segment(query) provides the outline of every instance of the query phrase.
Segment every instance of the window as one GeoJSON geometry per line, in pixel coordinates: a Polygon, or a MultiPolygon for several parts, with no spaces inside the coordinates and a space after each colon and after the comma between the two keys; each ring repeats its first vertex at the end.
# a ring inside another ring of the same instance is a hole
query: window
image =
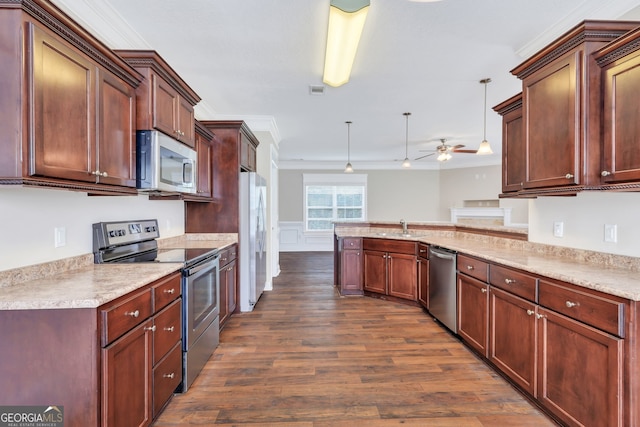
{"type": "Polygon", "coordinates": [[[323,175],[309,174],[304,174],[305,200],[305,231],[333,231],[333,221],[364,221],[366,217],[366,175],[353,175],[345,176],[338,174],[323,175]]]}

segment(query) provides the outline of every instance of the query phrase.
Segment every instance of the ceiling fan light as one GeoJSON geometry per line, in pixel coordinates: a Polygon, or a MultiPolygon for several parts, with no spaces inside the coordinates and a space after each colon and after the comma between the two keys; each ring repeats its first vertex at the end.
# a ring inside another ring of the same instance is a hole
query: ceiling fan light
{"type": "Polygon", "coordinates": [[[402,167],[405,168],[410,168],[411,166],[409,158],[407,158],[409,157],[405,158],[402,164],[402,167]]]}
{"type": "Polygon", "coordinates": [[[328,30],[323,78],[323,82],[335,88],[348,82],[358,46],[370,4],[369,0],[331,0],[330,6],[328,30]]]}
{"type": "Polygon", "coordinates": [[[437,160],[441,162],[445,162],[451,159],[452,157],[453,156],[449,153],[445,151],[443,151],[438,155],[437,160]]]}
{"type": "Polygon", "coordinates": [[[344,172],[345,173],[353,173],[354,171],[352,166],[350,162],[349,161],[346,165],[344,172]]]}
{"type": "Polygon", "coordinates": [[[486,155],[493,154],[493,152],[489,143],[487,140],[483,140],[480,144],[478,149],[476,153],[478,155],[486,155]]]}

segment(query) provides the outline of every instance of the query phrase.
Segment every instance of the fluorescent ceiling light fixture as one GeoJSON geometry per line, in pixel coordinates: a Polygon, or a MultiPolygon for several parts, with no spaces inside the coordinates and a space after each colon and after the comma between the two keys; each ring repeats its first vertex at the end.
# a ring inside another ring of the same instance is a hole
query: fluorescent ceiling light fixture
{"type": "Polygon", "coordinates": [[[331,0],[330,5],[329,20],[323,82],[335,88],[348,82],[359,42],[370,4],[370,0],[331,0]]]}

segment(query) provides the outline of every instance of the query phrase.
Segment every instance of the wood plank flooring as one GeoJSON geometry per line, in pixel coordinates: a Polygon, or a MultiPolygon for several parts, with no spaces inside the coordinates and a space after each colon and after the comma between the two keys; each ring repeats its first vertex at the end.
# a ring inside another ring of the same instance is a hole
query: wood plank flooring
{"type": "Polygon", "coordinates": [[[282,253],[280,260],[282,272],[274,281],[274,290],[263,294],[252,313],[234,314],[221,333],[221,343],[187,394],[176,395],[154,425],[158,427],[193,425],[322,427],[327,426],[510,426],[555,426],[550,420],[419,308],[366,297],[340,297],[333,287],[333,253],[282,253]]]}

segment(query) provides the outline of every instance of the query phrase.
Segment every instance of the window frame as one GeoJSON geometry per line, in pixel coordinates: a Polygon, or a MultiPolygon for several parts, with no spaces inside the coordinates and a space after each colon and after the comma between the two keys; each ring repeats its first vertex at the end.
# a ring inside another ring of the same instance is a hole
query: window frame
{"type": "MultiPolygon", "coordinates": [[[[333,224],[330,229],[317,230],[308,228],[308,221],[313,218],[308,217],[309,208],[308,203],[308,193],[307,191],[309,186],[363,186],[362,219],[356,219],[352,221],[367,221],[367,203],[368,199],[367,176],[366,174],[308,174],[306,172],[303,176],[303,229],[305,233],[320,234],[333,232],[333,224]]],[[[336,203],[336,198],[334,197],[332,208],[334,215],[337,211],[338,207],[336,203]]],[[[348,222],[350,219],[342,219],[332,218],[332,222],[348,222]]]]}

